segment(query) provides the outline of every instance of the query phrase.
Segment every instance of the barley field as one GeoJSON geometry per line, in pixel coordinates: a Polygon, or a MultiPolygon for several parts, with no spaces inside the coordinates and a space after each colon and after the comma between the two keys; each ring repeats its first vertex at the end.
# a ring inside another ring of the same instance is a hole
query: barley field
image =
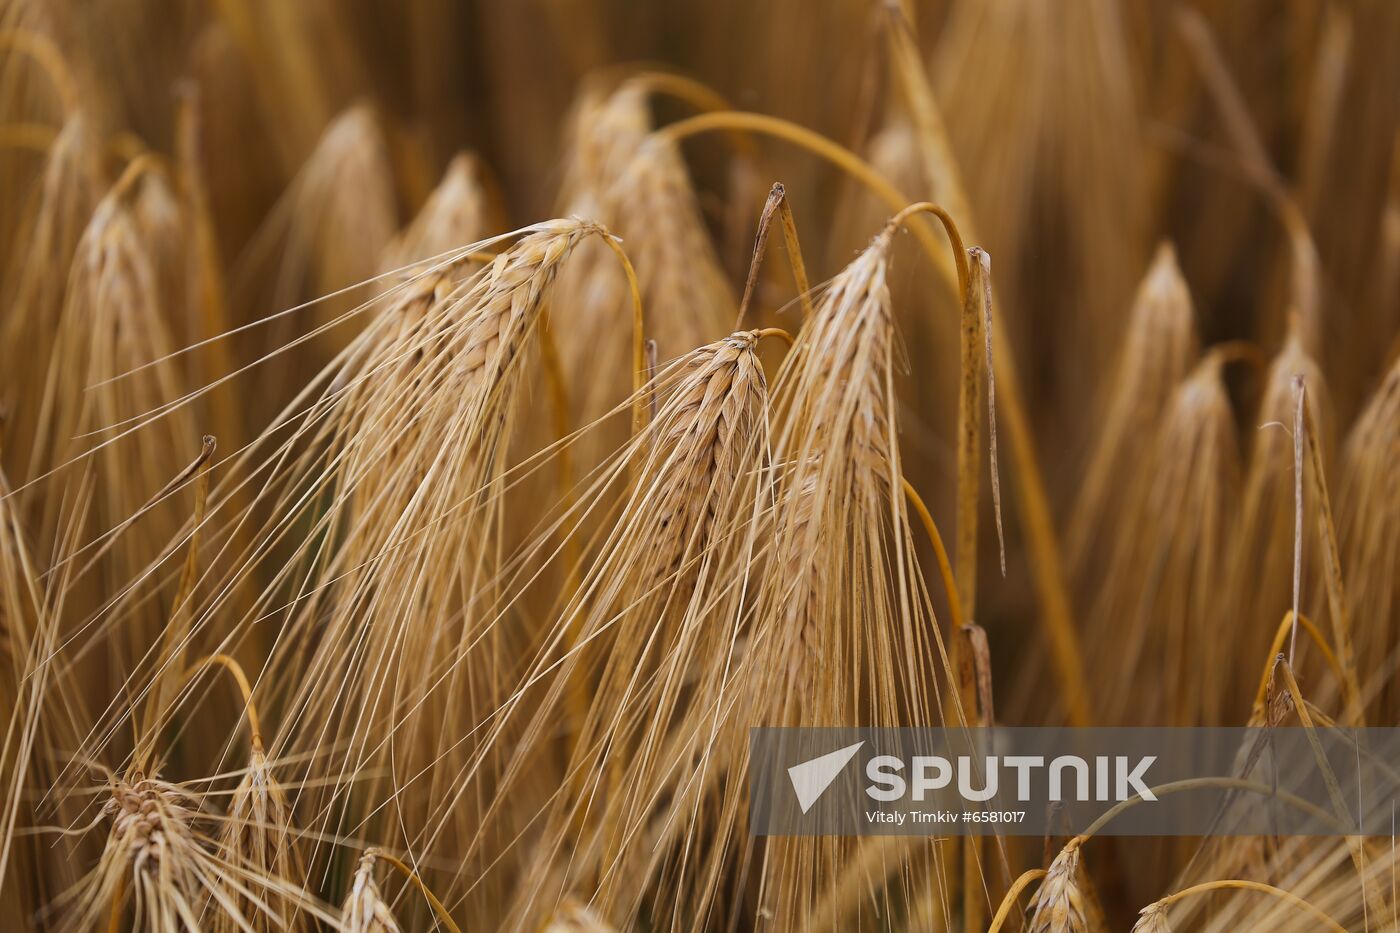
{"type": "Polygon", "coordinates": [[[50,0],[0,0],[0,930],[62,931],[988,931],[1400,930],[1400,859],[1393,837],[765,837],[750,833],[749,729],[764,726],[1400,726],[1400,4],[1387,0],[50,0]]]}

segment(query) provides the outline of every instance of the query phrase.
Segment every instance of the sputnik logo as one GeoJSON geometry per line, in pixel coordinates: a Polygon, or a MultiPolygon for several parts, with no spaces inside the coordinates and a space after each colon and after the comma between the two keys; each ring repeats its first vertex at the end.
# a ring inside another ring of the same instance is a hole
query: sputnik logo
{"type": "Polygon", "coordinates": [[[788,773],[803,814],[807,813],[811,807],[822,795],[865,743],[862,741],[788,768],[788,773]]]}

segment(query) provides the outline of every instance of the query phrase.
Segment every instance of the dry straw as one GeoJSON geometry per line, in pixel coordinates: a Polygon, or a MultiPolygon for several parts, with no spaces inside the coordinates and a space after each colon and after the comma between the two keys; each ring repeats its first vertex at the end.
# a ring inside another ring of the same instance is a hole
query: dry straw
{"type": "MultiPolygon", "coordinates": [[[[653,315],[649,332],[658,342],[658,357],[662,364],[720,337],[734,326],[736,301],[709,236],[678,144],[650,133],[653,123],[649,110],[655,79],[644,75],[629,79],[610,91],[590,88],[576,106],[568,171],[563,187],[562,214],[595,218],[621,237],[637,270],[644,303],[653,315]]],[[[625,376],[630,364],[613,335],[619,310],[626,307],[627,285],[615,264],[604,260],[601,245],[587,245],[583,260],[565,272],[559,288],[559,302],[570,310],[553,321],[564,367],[583,391],[574,401],[574,423],[585,424],[610,411],[632,386],[625,376]]],[[[587,459],[596,462],[606,451],[597,451],[587,459]]]]}
{"type": "MultiPolygon", "coordinates": [[[[898,227],[893,221],[826,287],[776,378],[774,453],[778,487],[772,530],[775,570],[765,576],[761,601],[765,629],[783,652],[782,662],[769,672],[760,692],[769,698],[764,724],[936,722],[942,705],[937,684],[953,682],[952,668],[914,557],[897,444],[893,387],[895,332],[887,282],[890,248],[898,227]]],[[[764,910],[777,917],[807,917],[813,923],[841,923],[822,895],[859,860],[861,847],[844,840],[782,840],[767,849],[763,874],[764,910]]],[[[891,882],[895,888],[918,889],[903,871],[891,882]]]]}
{"type": "MultiPolygon", "coordinates": [[[[1306,732],[1394,720],[1398,661],[1400,156],[1392,93],[1400,17],[1389,4],[1183,10],[1089,0],[1053,14],[1030,0],[954,1],[922,22],[900,1],[815,18],[798,0],[718,16],[714,4],[666,4],[641,15],[614,2],[462,10],[446,0],[409,0],[365,19],[324,0],[164,7],[11,0],[0,14],[0,247],[0,714],[0,915],[45,930],[651,930],[818,930],[1387,929],[1395,925],[1395,848],[1353,836],[1100,843],[1016,841],[751,837],[746,773],[752,725],[1297,724],[1306,732]],[[666,65],[597,67],[666,52],[702,69],[723,93],[666,65]],[[1003,530],[997,428],[1010,468],[1003,530]],[[789,262],[762,266],[779,230],[789,262]],[[1002,567],[988,573],[995,519],[1002,567]]],[[[1172,782],[1158,793],[1272,790],[1230,777],[1172,782]]],[[[1326,766],[1329,820],[1345,798],[1326,766]]]]}
{"type": "MultiPolygon", "coordinates": [[[[1343,563],[1349,570],[1350,593],[1356,620],[1393,618],[1400,607],[1400,575],[1381,568],[1396,567],[1400,554],[1400,460],[1396,455],[1400,442],[1400,360],[1398,356],[1349,433],[1342,454],[1340,501],[1343,563]]],[[[1356,631],[1356,656],[1366,666],[1360,674],[1363,682],[1383,684],[1378,693],[1379,709],[1387,709],[1394,692],[1391,661],[1396,645],[1394,626],[1358,625],[1356,631]]]]}
{"type": "Polygon", "coordinates": [[[1032,902],[1033,912],[1028,928],[1031,933],[1098,933],[1108,928],[1082,865],[1082,856],[1077,839],[1063,848],[1051,864],[1032,902]]]}
{"type": "Polygon", "coordinates": [[[1090,625],[1091,636],[1110,646],[1121,667],[1098,679],[1105,715],[1121,721],[1163,721],[1217,725],[1227,714],[1219,695],[1225,685],[1212,632],[1212,608],[1225,588],[1224,567],[1237,504],[1240,466],[1234,416],[1222,376],[1228,350],[1209,351],[1168,397],[1152,440],[1139,463],[1118,528],[1108,531],[1111,554],[1104,577],[1100,580],[1090,625]],[[1144,690],[1143,673],[1149,669],[1168,672],[1153,681],[1153,691],[1144,690]],[[1191,670],[1211,675],[1189,681],[1191,670]]]}
{"type": "MultiPolygon", "coordinates": [[[[315,478],[344,508],[332,513],[338,550],[327,558],[337,586],[307,603],[294,624],[307,643],[306,675],[292,701],[307,754],[336,742],[345,773],[354,774],[394,754],[408,778],[439,762],[436,780],[447,780],[472,749],[457,740],[497,701],[499,672],[479,661],[501,650],[505,634],[491,622],[489,590],[497,560],[494,544],[501,516],[498,485],[529,352],[539,328],[546,290],[575,245],[601,229],[582,220],[543,223],[484,268],[457,282],[462,272],[450,266],[419,277],[399,292],[350,356],[349,391],[334,400],[335,434],[328,456],[332,471],[315,478]],[[328,628],[319,623],[323,604],[331,613],[328,628]],[[347,682],[360,685],[352,695],[344,691],[347,682]]],[[[450,808],[450,783],[431,795],[389,798],[410,841],[434,832],[438,819],[469,825],[470,813],[450,808]]],[[[378,811],[383,782],[371,781],[365,813],[378,811]]]]}
{"type": "MultiPolygon", "coordinates": [[[[754,703],[741,671],[758,660],[744,658],[737,643],[748,615],[741,574],[755,554],[756,525],[762,510],[767,444],[766,378],[754,350],[761,333],[741,332],[692,352],[656,377],[656,415],[610,467],[611,474],[632,477],[612,529],[561,616],[567,651],[553,694],[557,699],[571,684],[589,683],[592,703],[570,715],[579,732],[571,737],[568,770],[580,793],[556,802],[556,827],[547,834],[539,871],[545,871],[568,836],[582,833],[573,861],[571,886],[595,886],[590,901],[603,916],[632,914],[637,902],[675,870],[674,860],[689,847],[716,845],[696,832],[703,805],[729,811],[707,830],[719,839],[742,832],[727,791],[676,768],[678,762],[701,762],[716,782],[743,767],[747,719],[754,703]],[[630,842],[637,836],[651,841],[645,848],[630,842]]],[[[705,915],[715,895],[700,888],[694,901],[658,904],[655,909],[679,917],[705,915]]],[[[722,861],[708,867],[697,852],[697,871],[720,871],[722,861]]],[[[553,700],[542,709],[541,717],[552,717],[553,700]]]]}
{"type": "Polygon", "coordinates": [[[398,933],[402,929],[374,879],[375,857],[372,853],[366,853],[360,860],[351,882],[351,887],[341,910],[341,927],[349,933],[398,933]]]}
{"type": "MultiPolygon", "coordinates": [[[[1330,428],[1334,420],[1327,383],[1319,365],[1308,356],[1297,333],[1292,332],[1263,375],[1262,397],[1252,423],[1257,429],[1245,438],[1250,447],[1241,498],[1239,534],[1234,543],[1226,584],[1231,617],[1253,621],[1232,626],[1228,633],[1240,653],[1263,657],[1270,627],[1291,604],[1294,573],[1303,589],[1315,593],[1320,582],[1315,548],[1303,547],[1303,562],[1295,562],[1296,510],[1300,504],[1293,467],[1295,445],[1293,426],[1298,407],[1293,377],[1303,375],[1322,430],[1328,434],[1323,444],[1325,461],[1332,462],[1330,428]]],[[[1300,501],[1310,519],[1316,514],[1316,503],[1306,496],[1300,501]]],[[[1243,697],[1235,693],[1236,704],[1243,697]]]]}
{"type": "Polygon", "coordinates": [[[1150,449],[1152,428],[1162,416],[1172,392],[1194,364],[1198,353],[1195,325],[1195,311],[1173,247],[1166,243],[1160,245],[1131,305],[1112,380],[1102,390],[1107,408],[1101,415],[1066,538],[1067,563],[1082,588],[1087,568],[1098,567],[1110,551],[1108,522],[1123,511],[1130,494],[1131,480],[1150,449]]]}

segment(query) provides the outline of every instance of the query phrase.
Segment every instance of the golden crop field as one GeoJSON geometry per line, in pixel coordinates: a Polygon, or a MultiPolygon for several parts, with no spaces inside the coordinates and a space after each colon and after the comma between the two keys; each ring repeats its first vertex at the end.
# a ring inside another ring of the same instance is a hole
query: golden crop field
{"type": "Polygon", "coordinates": [[[1400,723],[1400,3],[1362,0],[0,0],[0,928],[66,931],[998,931],[1397,930],[1400,860],[1392,836],[762,836],[750,832],[750,728],[773,726],[1269,726],[1320,730],[1400,723]]]}

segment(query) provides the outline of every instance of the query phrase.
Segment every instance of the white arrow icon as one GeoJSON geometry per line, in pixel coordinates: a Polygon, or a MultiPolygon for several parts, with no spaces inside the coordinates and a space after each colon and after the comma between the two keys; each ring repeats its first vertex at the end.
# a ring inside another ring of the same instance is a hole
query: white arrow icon
{"type": "Polygon", "coordinates": [[[863,741],[790,767],[788,772],[802,811],[804,815],[836,778],[864,743],[863,741]]]}

